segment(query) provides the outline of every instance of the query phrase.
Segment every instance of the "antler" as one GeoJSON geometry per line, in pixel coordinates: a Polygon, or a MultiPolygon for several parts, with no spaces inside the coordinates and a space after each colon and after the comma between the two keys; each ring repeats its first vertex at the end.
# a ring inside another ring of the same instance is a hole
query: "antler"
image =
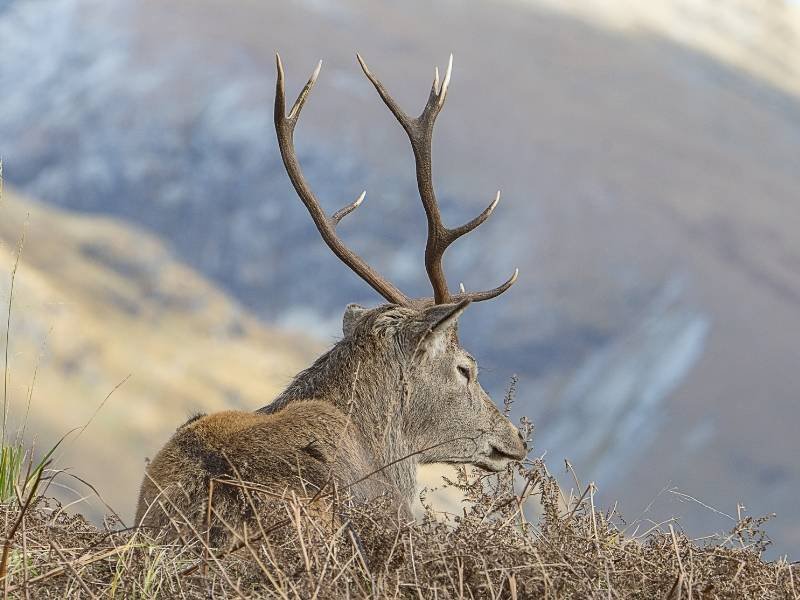
{"type": "MultiPolygon", "coordinates": [[[[428,235],[425,254],[425,265],[434,293],[434,303],[439,304],[454,301],[482,301],[496,297],[511,287],[517,279],[518,269],[501,285],[491,290],[467,293],[462,286],[460,294],[450,295],[442,265],[442,258],[447,247],[460,237],[475,229],[489,217],[499,202],[500,192],[484,211],[466,224],[451,229],[443,225],[432,181],[431,152],[433,130],[436,118],[444,103],[452,71],[452,55],[443,81],[440,86],[438,67],[427,103],[419,117],[412,118],[402,111],[377,78],[372,75],[361,56],[356,55],[365,74],[408,135],[414,153],[418,188],[428,222],[428,235]]],[[[318,201],[304,178],[294,149],[293,132],[303,106],[320,72],[321,61],[298,96],[287,117],[285,110],[284,73],[280,57],[276,55],[278,73],[277,77],[275,105],[275,123],[279,146],[284,165],[298,195],[306,207],[325,242],[337,256],[389,302],[402,305],[409,305],[419,302],[411,299],[375,271],[360,257],[345,246],[334,230],[341,219],[356,209],[364,199],[366,192],[362,193],[356,201],[344,207],[329,217],[321,208],[318,201]]]]}
{"type": "Polygon", "coordinates": [[[361,56],[357,53],[357,58],[365,75],[371,82],[386,105],[407,133],[414,153],[417,183],[420,197],[427,216],[428,232],[425,255],[425,265],[433,290],[435,304],[467,298],[477,301],[493,298],[505,292],[517,280],[518,268],[506,282],[494,289],[482,292],[462,293],[455,296],[450,295],[442,264],[443,255],[448,246],[460,237],[470,232],[487,220],[499,202],[500,192],[484,211],[466,224],[451,229],[443,225],[432,179],[432,135],[436,119],[444,104],[451,77],[453,56],[450,56],[444,79],[440,86],[438,69],[436,67],[434,81],[426,104],[419,117],[411,118],[401,109],[380,81],[372,74],[361,56]]]}
{"type": "Polygon", "coordinates": [[[320,61],[296,100],[287,117],[285,109],[284,73],[280,56],[276,54],[277,76],[274,118],[280,152],[288,175],[299,197],[306,207],[323,239],[337,257],[389,302],[402,305],[410,304],[410,299],[391,283],[376,272],[359,256],[348,248],[337,235],[336,228],[341,219],[357,209],[365,197],[365,191],[354,202],[344,207],[329,217],[320,206],[319,202],[304,177],[296,155],[293,139],[293,133],[303,106],[320,72],[322,61],[320,61]]]}

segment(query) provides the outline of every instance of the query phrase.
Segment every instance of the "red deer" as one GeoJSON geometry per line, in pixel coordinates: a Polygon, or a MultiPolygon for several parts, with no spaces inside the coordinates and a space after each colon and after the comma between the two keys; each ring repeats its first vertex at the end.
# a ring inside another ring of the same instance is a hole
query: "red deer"
{"type": "MultiPolygon", "coordinates": [[[[323,238],[334,254],[388,302],[371,310],[353,304],[345,308],[342,339],[295,378],[282,394],[258,412],[224,412],[198,417],[181,426],[150,463],[141,490],[136,521],[158,528],[169,524],[169,514],[178,514],[199,527],[207,517],[210,485],[228,479],[251,482],[279,493],[294,489],[298,494],[321,489],[332,481],[361,500],[387,494],[396,507],[407,512],[416,490],[416,465],[428,463],[470,464],[495,472],[526,455],[526,445],[516,427],[500,413],[478,381],[477,362],[458,342],[457,321],[470,303],[492,299],[509,289],[517,279],[518,270],[503,284],[488,291],[450,293],[441,260],[448,246],[486,221],[498,203],[499,195],[481,214],[460,227],[448,228],[443,224],[432,181],[431,142],[435,121],[443,106],[451,77],[452,57],[442,82],[437,71],[427,102],[419,117],[408,117],[358,55],[364,73],[408,135],[415,159],[418,190],[427,217],[428,233],[424,263],[433,291],[432,298],[410,299],[343,243],[336,231],[337,224],[360,205],[365,195],[331,215],[325,213],[304,177],[294,148],[293,133],[301,112],[320,71],[321,61],[286,114],[282,60],[277,56],[277,80],[274,115],[279,148],[289,178],[323,238]]],[[[232,526],[254,517],[252,507],[235,486],[215,485],[212,506],[232,526]]]]}

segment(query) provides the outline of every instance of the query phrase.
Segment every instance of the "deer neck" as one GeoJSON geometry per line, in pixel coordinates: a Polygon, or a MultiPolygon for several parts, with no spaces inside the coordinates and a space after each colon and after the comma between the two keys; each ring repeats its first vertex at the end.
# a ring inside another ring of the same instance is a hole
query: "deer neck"
{"type": "Polygon", "coordinates": [[[395,487],[404,500],[410,502],[416,491],[416,478],[417,458],[410,442],[404,433],[405,428],[399,420],[402,414],[402,387],[397,379],[387,375],[386,370],[374,371],[363,366],[346,376],[333,377],[333,386],[325,397],[339,408],[359,431],[366,447],[367,453],[376,470],[380,469],[378,476],[383,476],[395,487]]]}
{"type": "Polygon", "coordinates": [[[285,391],[270,405],[260,410],[264,412],[275,412],[292,401],[311,398],[331,402],[349,418],[351,423],[359,432],[364,444],[366,453],[375,470],[380,470],[377,475],[388,479],[405,501],[411,502],[416,492],[416,474],[417,460],[413,445],[405,436],[401,419],[404,394],[400,374],[367,358],[360,360],[345,348],[337,345],[307,369],[299,374],[285,391]]]}

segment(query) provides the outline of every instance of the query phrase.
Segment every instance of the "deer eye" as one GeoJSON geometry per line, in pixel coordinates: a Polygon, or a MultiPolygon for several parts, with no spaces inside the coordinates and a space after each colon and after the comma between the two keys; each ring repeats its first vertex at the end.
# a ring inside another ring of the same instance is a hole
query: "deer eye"
{"type": "Polygon", "coordinates": [[[457,369],[460,375],[462,375],[466,380],[468,384],[471,380],[471,371],[468,366],[458,365],[457,369]]]}

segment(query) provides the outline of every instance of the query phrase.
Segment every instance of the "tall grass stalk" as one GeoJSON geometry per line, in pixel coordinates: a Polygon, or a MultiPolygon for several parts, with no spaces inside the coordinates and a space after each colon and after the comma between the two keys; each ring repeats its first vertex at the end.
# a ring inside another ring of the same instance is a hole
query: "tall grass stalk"
{"type": "MultiPolygon", "coordinates": [[[[21,507],[27,506],[36,495],[43,473],[53,454],[63,440],[59,440],[34,467],[32,453],[26,450],[22,433],[27,422],[28,412],[25,413],[23,427],[12,442],[7,435],[8,419],[10,407],[9,385],[10,377],[10,334],[16,277],[25,241],[27,218],[17,245],[13,266],[11,270],[9,292],[6,314],[6,328],[4,346],[3,391],[2,440],[0,444],[0,503],[6,503],[16,498],[21,507]],[[23,467],[27,461],[27,472],[23,473],[23,467]]],[[[14,534],[9,534],[4,547],[0,570],[5,571],[8,558],[9,546],[14,534]]],[[[3,165],[0,159],[0,203],[3,198],[3,165]]],[[[29,393],[29,400],[32,393],[33,381],[29,393]]]]}
{"type": "MultiPolygon", "coordinates": [[[[5,502],[13,498],[15,494],[16,486],[20,484],[20,477],[27,454],[19,435],[11,444],[7,439],[7,426],[10,403],[9,391],[10,369],[9,359],[10,345],[10,331],[16,276],[25,240],[25,229],[24,227],[17,246],[14,263],[11,271],[9,293],[6,315],[6,326],[4,350],[3,399],[2,443],[0,445],[0,502],[5,502]]],[[[2,199],[2,163],[0,163],[0,202],[2,199]]],[[[27,479],[22,487],[27,487],[27,479]]]]}
{"type": "Polygon", "coordinates": [[[4,371],[3,394],[2,444],[4,448],[6,443],[7,425],[10,401],[8,389],[10,375],[9,364],[10,338],[10,331],[16,276],[25,242],[25,227],[24,227],[18,243],[15,258],[10,277],[9,297],[7,302],[5,344],[4,351],[4,371]]]}
{"type": "MultiPolygon", "coordinates": [[[[10,402],[9,392],[10,370],[9,356],[10,350],[10,334],[16,277],[25,241],[25,236],[27,224],[27,219],[16,248],[15,258],[10,275],[10,283],[6,314],[6,328],[4,344],[3,395],[2,440],[0,444],[0,502],[6,502],[14,498],[21,484],[24,493],[33,477],[38,477],[46,459],[39,463],[25,478],[25,482],[21,481],[23,466],[28,456],[24,446],[23,436],[18,433],[13,442],[7,439],[7,431],[10,402]]],[[[0,203],[3,198],[3,165],[0,159],[0,203]]],[[[27,423],[27,411],[24,419],[27,423]]]]}

